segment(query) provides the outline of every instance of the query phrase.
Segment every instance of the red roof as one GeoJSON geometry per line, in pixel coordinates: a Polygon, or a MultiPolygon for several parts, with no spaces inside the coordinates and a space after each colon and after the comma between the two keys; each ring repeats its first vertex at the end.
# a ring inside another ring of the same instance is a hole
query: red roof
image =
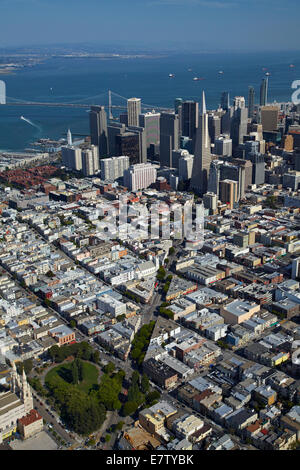
{"type": "Polygon", "coordinates": [[[42,417],[36,410],[32,409],[28,414],[20,419],[19,418],[19,422],[24,426],[27,426],[43,418],[42,417]]]}

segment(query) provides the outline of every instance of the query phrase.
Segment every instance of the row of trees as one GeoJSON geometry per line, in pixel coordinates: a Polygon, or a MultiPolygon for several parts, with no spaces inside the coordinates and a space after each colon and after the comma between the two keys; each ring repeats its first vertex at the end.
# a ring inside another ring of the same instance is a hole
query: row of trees
{"type": "Polygon", "coordinates": [[[166,282],[163,289],[164,294],[166,295],[168,291],[173,277],[172,275],[168,275],[166,279],[166,282]]]}
{"type": "Polygon", "coordinates": [[[155,323],[155,321],[152,321],[148,324],[143,325],[140,329],[136,334],[132,342],[132,347],[130,356],[132,360],[134,360],[139,367],[142,364],[151,338],[155,323]]]}
{"type": "Polygon", "coordinates": [[[157,274],[157,280],[161,281],[165,279],[166,273],[166,272],[163,266],[162,266],[158,269],[157,274]]]}
{"type": "Polygon", "coordinates": [[[137,409],[143,405],[145,407],[152,406],[160,397],[159,391],[149,392],[150,386],[148,376],[144,373],[141,377],[138,371],[134,371],[131,380],[131,384],[128,390],[127,399],[122,408],[121,413],[124,416],[133,415],[137,410],[137,409]]]}

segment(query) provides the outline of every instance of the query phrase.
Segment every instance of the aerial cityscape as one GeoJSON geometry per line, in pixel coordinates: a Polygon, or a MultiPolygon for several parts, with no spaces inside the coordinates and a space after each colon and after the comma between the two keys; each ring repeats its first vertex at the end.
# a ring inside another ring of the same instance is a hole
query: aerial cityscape
{"type": "Polygon", "coordinates": [[[300,450],[300,52],[264,52],[260,55],[192,50],[187,54],[167,47],[64,45],[10,45],[8,36],[0,61],[0,450],[98,450],[109,456],[105,464],[143,465],[139,452],[125,460],[126,451],[148,451],[152,464],[191,464],[194,451],[267,451],[300,450]]]}

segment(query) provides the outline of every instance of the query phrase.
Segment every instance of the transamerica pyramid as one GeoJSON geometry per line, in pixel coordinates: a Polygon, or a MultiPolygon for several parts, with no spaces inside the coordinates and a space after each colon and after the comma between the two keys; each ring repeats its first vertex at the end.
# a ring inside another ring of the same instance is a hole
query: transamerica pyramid
{"type": "Polygon", "coordinates": [[[199,124],[196,130],[194,160],[191,181],[191,189],[201,196],[207,192],[207,188],[208,178],[210,166],[212,159],[211,149],[211,145],[208,128],[208,115],[206,109],[205,93],[203,90],[202,96],[202,100],[201,113],[199,117],[199,124]]]}

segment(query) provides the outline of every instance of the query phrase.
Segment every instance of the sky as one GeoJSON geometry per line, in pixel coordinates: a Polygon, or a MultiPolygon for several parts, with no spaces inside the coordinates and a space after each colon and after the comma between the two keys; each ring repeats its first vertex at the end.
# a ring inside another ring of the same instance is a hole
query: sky
{"type": "Polygon", "coordinates": [[[300,50],[299,32],[300,0],[115,0],[0,0],[0,48],[24,46],[38,46],[55,44],[96,43],[101,50],[101,45],[118,44],[139,49],[168,50],[215,51],[300,50]]]}

